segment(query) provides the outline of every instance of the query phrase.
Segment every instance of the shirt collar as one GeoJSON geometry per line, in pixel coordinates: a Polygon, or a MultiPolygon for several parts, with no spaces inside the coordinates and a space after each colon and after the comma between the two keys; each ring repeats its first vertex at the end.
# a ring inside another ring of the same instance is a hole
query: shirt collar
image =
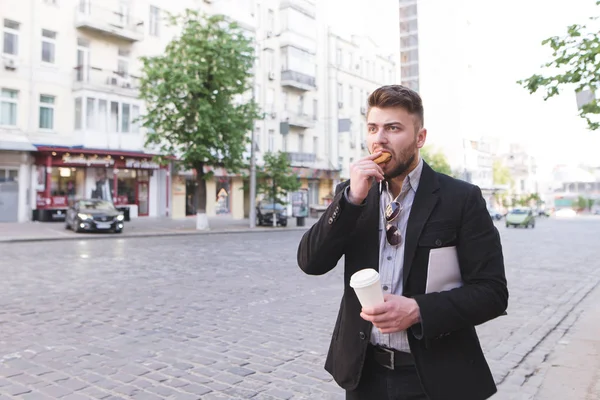
{"type": "MultiPolygon", "coordinates": [[[[423,159],[419,156],[419,161],[416,167],[409,173],[405,179],[404,184],[408,183],[411,189],[416,193],[419,185],[422,173],[423,167],[423,159]]],[[[383,180],[380,184],[380,193],[387,189],[387,185],[384,185],[383,180]]]]}

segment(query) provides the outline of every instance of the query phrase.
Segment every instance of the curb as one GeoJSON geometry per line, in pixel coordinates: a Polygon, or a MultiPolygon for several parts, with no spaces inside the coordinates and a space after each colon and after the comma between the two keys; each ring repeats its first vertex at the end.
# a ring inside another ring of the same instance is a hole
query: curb
{"type": "MultiPolygon", "coordinates": [[[[164,237],[187,236],[219,235],[222,234],[242,234],[265,233],[281,233],[282,231],[270,228],[243,228],[243,229],[195,231],[185,232],[151,232],[147,233],[119,234],[109,234],[89,236],[74,236],[42,237],[11,238],[7,239],[0,239],[0,245],[4,244],[13,243],[41,242],[62,241],[98,240],[141,238],[164,237]]],[[[284,232],[297,231],[305,231],[311,227],[307,226],[305,227],[291,227],[283,228],[284,232]]]]}

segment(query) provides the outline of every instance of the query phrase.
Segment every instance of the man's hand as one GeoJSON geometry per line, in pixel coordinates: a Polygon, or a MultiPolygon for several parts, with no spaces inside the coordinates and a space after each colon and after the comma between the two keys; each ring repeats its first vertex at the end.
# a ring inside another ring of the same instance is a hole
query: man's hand
{"type": "Polygon", "coordinates": [[[379,182],[384,179],[383,171],[380,166],[373,161],[383,153],[379,152],[376,152],[351,164],[350,169],[350,187],[348,195],[350,201],[354,204],[361,204],[367,196],[374,178],[379,182]]]}
{"type": "Polygon", "coordinates": [[[360,316],[364,319],[373,323],[382,333],[387,334],[393,333],[405,330],[416,323],[420,322],[420,318],[419,307],[415,300],[407,297],[394,295],[385,295],[385,302],[377,306],[370,308],[363,308],[360,316]]]}

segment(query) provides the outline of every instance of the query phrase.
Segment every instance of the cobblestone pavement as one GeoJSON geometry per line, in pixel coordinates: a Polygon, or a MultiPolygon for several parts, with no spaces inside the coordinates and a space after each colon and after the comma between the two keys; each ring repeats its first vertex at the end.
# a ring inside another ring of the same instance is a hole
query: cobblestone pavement
{"type": "MultiPolygon", "coordinates": [[[[322,277],[304,276],[296,264],[296,248],[302,232],[279,230],[261,233],[52,242],[0,244],[0,399],[190,399],[342,399],[344,395],[322,368],[342,289],[341,267],[322,277]]],[[[541,385],[536,369],[582,310],[576,307],[600,280],[600,250],[597,245],[600,219],[540,220],[534,230],[498,228],[502,235],[511,296],[508,314],[477,329],[500,389],[496,399],[530,399],[541,385]]]]}

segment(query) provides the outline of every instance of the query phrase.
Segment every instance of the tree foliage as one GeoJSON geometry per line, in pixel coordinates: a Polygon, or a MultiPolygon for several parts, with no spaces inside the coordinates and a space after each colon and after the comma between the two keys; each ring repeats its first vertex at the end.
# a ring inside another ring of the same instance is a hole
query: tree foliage
{"type": "MultiPolygon", "coordinates": [[[[532,94],[539,90],[544,91],[544,100],[548,99],[559,94],[562,88],[573,89],[578,92],[589,91],[593,93],[597,91],[600,86],[600,34],[594,29],[582,24],[575,24],[568,27],[566,35],[562,37],[554,36],[544,40],[541,45],[551,47],[553,60],[544,64],[542,68],[551,70],[555,73],[535,74],[526,79],[517,82],[524,87],[532,94]]],[[[600,112],[600,102],[594,97],[580,108],[580,116],[586,120],[589,128],[593,130],[600,128],[600,123],[597,117],[600,112]]],[[[599,17],[591,17],[590,20],[597,21],[599,17]]],[[[600,5],[600,0],[595,3],[600,5]]]]}
{"type": "Polygon", "coordinates": [[[495,160],[492,165],[493,183],[497,185],[507,185],[512,186],[513,182],[513,178],[512,177],[509,169],[498,160],[495,160]]]}
{"type": "Polygon", "coordinates": [[[285,204],[285,199],[288,193],[298,190],[301,185],[298,178],[293,172],[287,154],[282,152],[273,153],[269,152],[264,154],[264,165],[257,166],[257,193],[265,196],[270,199],[274,199],[274,203],[285,204]]]}
{"type": "Polygon", "coordinates": [[[226,22],[223,16],[206,16],[194,10],[186,10],[182,15],[168,16],[169,24],[181,28],[181,33],[170,42],[162,55],[142,58],[143,67],[140,82],[140,98],[146,102],[147,112],[140,119],[148,131],[146,145],[158,148],[163,155],[170,155],[178,157],[185,168],[195,169],[197,180],[197,210],[202,214],[206,209],[206,180],[210,175],[205,172],[205,167],[223,167],[229,172],[236,172],[244,166],[244,153],[248,146],[247,132],[253,129],[254,121],[260,117],[257,104],[251,99],[244,101],[252,87],[252,70],[255,58],[253,43],[235,23],[226,22]]]}
{"type": "Polygon", "coordinates": [[[452,176],[454,175],[446,156],[443,152],[434,150],[431,146],[425,146],[420,149],[420,154],[422,158],[431,168],[437,172],[452,176]]]}

